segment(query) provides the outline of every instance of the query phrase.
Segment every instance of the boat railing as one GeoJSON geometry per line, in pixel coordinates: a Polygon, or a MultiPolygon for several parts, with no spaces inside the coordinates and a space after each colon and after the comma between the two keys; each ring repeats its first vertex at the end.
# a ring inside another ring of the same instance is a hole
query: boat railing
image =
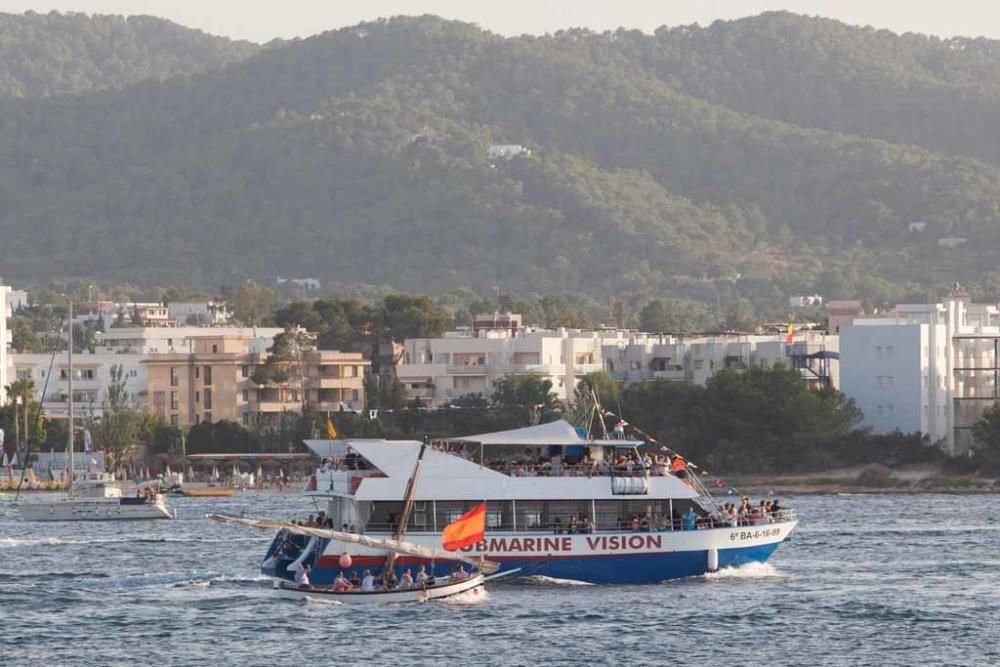
{"type": "MultiPolygon", "coordinates": [[[[594,531],[579,528],[571,529],[568,522],[523,525],[519,523],[516,527],[510,523],[498,526],[487,527],[487,533],[532,533],[565,535],[599,533],[619,533],[626,532],[637,533],[682,531],[686,528],[682,518],[678,517],[671,521],[664,519],[657,521],[639,521],[638,525],[626,520],[611,523],[599,522],[594,531]]],[[[709,515],[700,516],[696,523],[696,530],[721,529],[729,529],[735,527],[761,526],[795,521],[795,511],[791,509],[782,509],[766,517],[753,517],[737,519],[735,525],[728,521],[716,521],[709,515]]],[[[375,533],[393,533],[397,524],[389,522],[369,522],[365,527],[364,532],[375,533]]],[[[438,533],[444,528],[443,523],[436,528],[432,525],[409,522],[406,533],[438,533]]]]}

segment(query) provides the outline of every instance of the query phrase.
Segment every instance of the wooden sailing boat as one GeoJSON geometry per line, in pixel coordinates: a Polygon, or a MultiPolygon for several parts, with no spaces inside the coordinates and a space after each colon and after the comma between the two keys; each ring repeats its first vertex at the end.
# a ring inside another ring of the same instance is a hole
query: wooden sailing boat
{"type": "Polygon", "coordinates": [[[275,585],[280,597],[295,599],[320,599],[353,602],[412,602],[443,598],[470,591],[478,591],[488,577],[499,569],[499,564],[481,557],[471,558],[456,551],[425,546],[403,541],[405,531],[413,505],[413,499],[423,457],[427,444],[423,443],[419,451],[414,469],[407,484],[402,512],[392,538],[381,538],[328,529],[301,526],[285,521],[250,519],[209,513],[207,517],[220,522],[250,526],[264,530],[281,530],[291,534],[330,539],[385,550],[387,555],[383,572],[389,572],[399,554],[414,556],[431,560],[451,560],[472,565],[476,570],[464,577],[443,579],[430,584],[415,584],[411,587],[369,591],[361,590],[337,591],[334,587],[302,586],[283,581],[275,585]]]}

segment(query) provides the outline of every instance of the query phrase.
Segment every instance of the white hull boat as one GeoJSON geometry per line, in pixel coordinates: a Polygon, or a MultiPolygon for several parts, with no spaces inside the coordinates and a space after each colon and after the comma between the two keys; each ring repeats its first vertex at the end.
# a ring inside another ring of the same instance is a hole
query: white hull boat
{"type": "Polygon", "coordinates": [[[57,500],[19,503],[18,508],[22,521],[107,521],[130,520],[175,519],[177,513],[166,505],[165,495],[148,491],[135,497],[122,496],[119,483],[105,475],[93,475],[88,479],[74,481],[68,498],[57,500]]]}
{"type": "Polygon", "coordinates": [[[94,521],[127,520],[172,519],[176,516],[165,504],[161,498],[151,500],[127,498],[109,498],[69,499],[54,501],[20,503],[18,510],[22,519],[26,521],[94,521]]]}
{"type": "Polygon", "coordinates": [[[428,587],[416,587],[405,589],[336,592],[330,587],[300,587],[288,582],[276,582],[275,588],[279,597],[285,599],[315,601],[335,601],[347,604],[379,604],[403,602],[422,602],[449,597],[468,592],[472,595],[483,595],[482,587],[485,578],[481,573],[459,581],[447,581],[428,587]]]}

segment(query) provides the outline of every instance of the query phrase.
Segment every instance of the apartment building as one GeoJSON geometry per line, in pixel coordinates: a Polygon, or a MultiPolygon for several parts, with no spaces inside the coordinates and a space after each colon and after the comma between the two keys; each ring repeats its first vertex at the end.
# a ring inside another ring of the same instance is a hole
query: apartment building
{"type": "Polygon", "coordinates": [[[321,411],[360,410],[364,407],[364,376],[370,364],[358,353],[345,353],[333,351],[306,351],[280,382],[268,381],[259,384],[255,379],[255,370],[267,362],[269,353],[255,344],[259,339],[233,335],[205,335],[190,339],[190,352],[172,352],[150,355],[143,361],[148,373],[148,392],[151,410],[162,418],[178,426],[190,426],[205,421],[231,420],[247,426],[264,422],[278,424],[283,413],[301,413],[306,407],[321,411]]]}
{"type": "Polygon", "coordinates": [[[790,343],[786,334],[756,335],[752,334],[678,335],[633,334],[627,338],[605,342],[601,351],[604,369],[620,381],[631,382],[655,379],[667,379],[705,385],[713,375],[723,369],[744,370],[757,366],[769,368],[780,364],[798,370],[805,381],[815,388],[837,388],[839,384],[839,337],[825,332],[802,331],[794,333],[790,343]]]}
{"type": "Polygon", "coordinates": [[[572,402],[577,381],[588,373],[603,370],[601,350],[606,341],[618,339],[627,334],[617,331],[544,330],[521,326],[519,316],[507,314],[499,317],[480,315],[475,318],[476,325],[472,329],[449,332],[439,338],[420,338],[405,341],[401,363],[396,366],[396,375],[409,399],[419,398],[428,407],[437,407],[461,396],[473,394],[491,395],[497,381],[509,375],[536,375],[552,382],[552,391],[563,401],[572,402]]]}
{"type": "Polygon", "coordinates": [[[185,353],[194,351],[194,340],[207,335],[227,337],[251,338],[254,351],[263,352],[273,344],[274,337],[283,332],[283,328],[273,327],[221,327],[179,326],[177,327],[113,327],[95,335],[95,349],[99,352],[120,352],[140,354],[165,353],[185,353]]]}
{"type": "Polygon", "coordinates": [[[986,409],[1000,398],[1000,311],[996,304],[972,304],[966,295],[957,289],[944,303],[924,304],[901,304],[884,316],[854,319],[853,324],[842,328],[842,389],[864,413],[864,424],[880,434],[895,431],[922,433],[939,442],[951,455],[964,453],[974,446],[972,428],[986,409]]]}
{"type": "MultiPolygon", "coordinates": [[[[120,368],[122,381],[130,404],[136,407],[145,408],[147,403],[147,385],[146,368],[142,363],[147,356],[134,354],[94,353],[84,353],[73,354],[73,384],[74,408],[76,415],[101,416],[108,389],[111,385],[113,368],[120,368]]],[[[32,381],[35,399],[41,402],[46,418],[63,419],[68,415],[69,365],[68,355],[66,351],[55,353],[14,353],[10,355],[10,364],[13,376],[17,380],[27,379],[32,381]]]]}

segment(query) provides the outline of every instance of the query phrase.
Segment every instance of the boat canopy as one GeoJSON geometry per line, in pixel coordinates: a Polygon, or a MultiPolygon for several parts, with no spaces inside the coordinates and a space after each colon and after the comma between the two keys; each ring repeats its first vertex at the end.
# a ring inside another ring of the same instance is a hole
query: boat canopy
{"type": "Polygon", "coordinates": [[[506,445],[515,446],[599,446],[632,448],[642,445],[643,441],[617,439],[597,440],[589,440],[580,436],[576,429],[564,419],[551,422],[517,429],[457,437],[443,440],[445,442],[468,442],[488,446],[506,445]]]}
{"type": "MultiPolygon", "coordinates": [[[[421,471],[421,482],[413,496],[417,501],[444,500],[487,499],[491,501],[513,500],[552,500],[629,499],[628,495],[614,494],[609,476],[592,476],[522,477],[510,476],[483,466],[477,462],[445,451],[428,449],[425,453],[421,471]]],[[[408,481],[421,445],[418,441],[397,441],[366,439],[349,439],[344,441],[305,441],[320,455],[326,442],[342,442],[345,448],[349,446],[385,476],[364,476],[353,495],[357,501],[377,501],[398,500],[404,497],[408,481]]],[[[669,498],[678,499],[695,498],[698,494],[680,479],[669,475],[648,477],[649,491],[632,498],[669,498]]]]}

